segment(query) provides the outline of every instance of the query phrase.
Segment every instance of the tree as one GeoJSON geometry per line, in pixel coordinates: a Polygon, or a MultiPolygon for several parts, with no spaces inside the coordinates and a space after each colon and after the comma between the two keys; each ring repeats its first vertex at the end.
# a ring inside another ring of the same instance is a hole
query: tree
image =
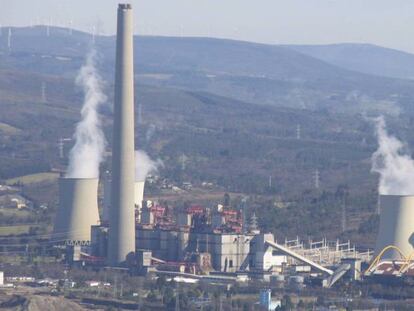
{"type": "Polygon", "coordinates": [[[243,311],[249,311],[253,308],[251,308],[251,304],[247,302],[246,301],[243,305],[243,311]]]}
{"type": "Polygon", "coordinates": [[[164,275],[162,275],[157,278],[156,283],[157,289],[161,291],[166,285],[167,282],[166,279],[164,275]]]}
{"type": "Polygon", "coordinates": [[[175,305],[174,291],[170,286],[166,286],[163,291],[162,294],[163,303],[166,305],[175,305]]]}
{"type": "Polygon", "coordinates": [[[301,309],[305,308],[305,304],[303,300],[300,300],[297,306],[297,308],[301,308],[301,309]]]}
{"type": "Polygon", "coordinates": [[[147,296],[146,299],[151,302],[155,302],[157,300],[157,296],[153,290],[151,290],[147,296]]]}
{"type": "Polygon", "coordinates": [[[282,301],[282,305],[284,308],[284,310],[289,310],[293,308],[294,306],[291,300],[290,296],[286,295],[284,295],[282,301]]]}
{"type": "Polygon", "coordinates": [[[318,296],[317,299],[317,305],[320,306],[324,306],[325,304],[325,300],[323,296],[318,296]]]}

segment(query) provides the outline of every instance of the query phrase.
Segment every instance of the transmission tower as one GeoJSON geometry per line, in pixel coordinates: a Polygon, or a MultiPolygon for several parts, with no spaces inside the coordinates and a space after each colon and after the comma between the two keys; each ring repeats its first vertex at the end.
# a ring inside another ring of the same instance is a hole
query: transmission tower
{"type": "Polygon", "coordinates": [[[51,20],[49,19],[48,23],[47,21],[46,30],[46,36],[49,37],[50,35],[50,26],[51,20]]]}
{"type": "Polygon", "coordinates": [[[314,185],[315,189],[319,189],[320,187],[320,174],[319,169],[316,169],[314,172],[314,185]]]}
{"type": "Polygon", "coordinates": [[[12,32],[10,27],[8,30],[7,45],[9,53],[11,50],[11,42],[12,32]]]}
{"type": "Polygon", "coordinates": [[[66,138],[60,137],[58,141],[58,144],[59,158],[62,159],[64,158],[64,150],[65,142],[73,140],[70,138],[66,138]]]}
{"type": "Polygon", "coordinates": [[[73,26],[73,22],[71,19],[69,22],[69,35],[72,35],[73,28],[72,30],[73,26]]]}
{"type": "Polygon", "coordinates": [[[180,165],[181,163],[181,169],[184,171],[186,168],[187,163],[188,159],[188,157],[184,154],[182,154],[179,158],[179,160],[178,158],[180,165]]]}
{"type": "Polygon", "coordinates": [[[92,41],[93,45],[95,42],[96,28],[95,26],[92,26],[92,41]]]}
{"type": "Polygon", "coordinates": [[[301,139],[301,125],[299,124],[297,124],[296,131],[296,139],[299,140],[301,139]]]}
{"type": "Polygon", "coordinates": [[[46,91],[46,83],[44,82],[42,82],[41,87],[41,99],[42,103],[46,103],[47,102],[46,91]]]}
{"type": "Polygon", "coordinates": [[[347,228],[346,213],[346,203],[344,202],[342,206],[341,220],[341,224],[342,232],[343,234],[346,230],[347,232],[347,228]]]}

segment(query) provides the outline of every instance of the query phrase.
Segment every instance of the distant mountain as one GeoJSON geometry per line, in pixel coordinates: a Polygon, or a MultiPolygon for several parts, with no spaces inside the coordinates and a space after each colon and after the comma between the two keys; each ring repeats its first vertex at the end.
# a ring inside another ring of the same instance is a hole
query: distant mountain
{"type": "MultiPolygon", "coordinates": [[[[284,47],[221,39],[183,37],[185,38],[136,36],[134,44],[135,50],[135,64],[137,73],[151,73],[200,72],[213,75],[224,75],[279,79],[286,81],[300,82],[318,78],[338,78],[341,74],[340,70],[330,65],[284,47]]],[[[12,62],[12,66],[18,66],[25,69],[42,70],[46,73],[67,72],[70,67],[77,68],[85,55],[92,45],[92,37],[88,34],[76,31],[71,32],[63,28],[50,28],[49,36],[46,35],[46,27],[38,26],[31,28],[12,28],[11,50],[8,54],[7,36],[1,36],[0,47],[4,57],[8,57],[11,62],[14,58],[26,61],[22,63],[12,62]],[[45,66],[46,61],[52,63],[57,66],[45,66]],[[37,61],[38,68],[34,67],[37,61]]],[[[115,44],[114,37],[102,37],[96,37],[96,45],[104,58],[104,68],[112,73],[114,60],[115,44]]],[[[8,66],[5,61],[1,66],[8,66]]]]}
{"type": "Polygon", "coordinates": [[[350,43],[348,44],[316,45],[292,45],[287,47],[294,50],[313,57],[333,65],[341,67],[346,69],[374,75],[396,78],[409,79],[414,79],[414,55],[409,53],[369,44],[354,44],[350,43]]]}
{"type": "MultiPolygon", "coordinates": [[[[412,110],[411,100],[414,96],[414,81],[381,77],[344,69],[298,51],[291,47],[266,45],[239,41],[207,38],[189,38],[137,36],[135,42],[135,55],[136,79],[139,83],[159,87],[167,87],[187,90],[207,92],[251,103],[293,108],[358,113],[368,112],[399,113],[402,107],[406,110],[412,110]]],[[[12,28],[11,51],[8,50],[6,36],[0,37],[0,69],[25,71],[73,78],[83,62],[85,55],[92,45],[92,35],[62,28],[50,28],[49,37],[44,26],[29,28],[12,28]]],[[[115,42],[114,37],[101,36],[95,38],[95,44],[101,56],[100,71],[108,82],[112,83],[114,75],[114,60],[115,42]]]]}

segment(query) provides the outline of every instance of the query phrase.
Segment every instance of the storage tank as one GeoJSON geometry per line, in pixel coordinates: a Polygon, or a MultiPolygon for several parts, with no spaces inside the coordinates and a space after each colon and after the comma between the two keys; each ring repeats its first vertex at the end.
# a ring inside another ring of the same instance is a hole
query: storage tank
{"type": "Polygon", "coordinates": [[[89,244],[91,237],[91,226],[100,224],[100,220],[99,215],[97,199],[98,183],[98,178],[59,178],[59,205],[54,225],[54,232],[55,240],[64,241],[73,244],[89,244]]]}
{"type": "MultiPolygon", "coordinates": [[[[375,256],[376,256],[386,247],[390,245],[394,246],[401,250],[404,256],[408,257],[414,250],[413,245],[414,239],[413,235],[414,231],[414,196],[402,195],[380,195],[380,225],[376,243],[375,256]]],[[[383,259],[396,260],[401,258],[397,250],[391,249],[386,251],[382,257],[383,259]]]]}

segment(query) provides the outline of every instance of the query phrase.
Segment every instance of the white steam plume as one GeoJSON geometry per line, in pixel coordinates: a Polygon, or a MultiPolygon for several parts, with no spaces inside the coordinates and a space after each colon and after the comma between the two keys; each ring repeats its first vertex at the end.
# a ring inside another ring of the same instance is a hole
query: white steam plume
{"type": "Polygon", "coordinates": [[[74,136],[75,144],[71,150],[69,156],[69,164],[66,177],[71,178],[99,178],[99,166],[102,161],[106,142],[101,126],[101,122],[98,111],[99,106],[106,102],[107,98],[102,91],[102,80],[96,70],[95,65],[96,51],[92,50],[87,56],[86,62],[80,70],[76,79],[76,84],[84,89],[84,103],[81,112],[81,121],[77,124],[74,136]]]}
{"type": "Polygon", "coordinates": [[[163,166],[163,162],[159,159],[155,161],[152,160],[147,154],[147,153],[141,150],[136,150],[135,153],[135,181],[144,181],[148,174],[152,172],[156,172],[159,168],[163,166]]]}
{"type": "Polygon", "coordinates": [[[375,153],[372,156],[372,166],[371,171],[380,174],[379,193],[383,195],[414,195],[414,162],[410,155],[407,152],[407,145],[391,135],[389,135],[386,129],[386,125],[383,117],[380,117],[375,119],[376,131],[379,146],[375,153]]]}

